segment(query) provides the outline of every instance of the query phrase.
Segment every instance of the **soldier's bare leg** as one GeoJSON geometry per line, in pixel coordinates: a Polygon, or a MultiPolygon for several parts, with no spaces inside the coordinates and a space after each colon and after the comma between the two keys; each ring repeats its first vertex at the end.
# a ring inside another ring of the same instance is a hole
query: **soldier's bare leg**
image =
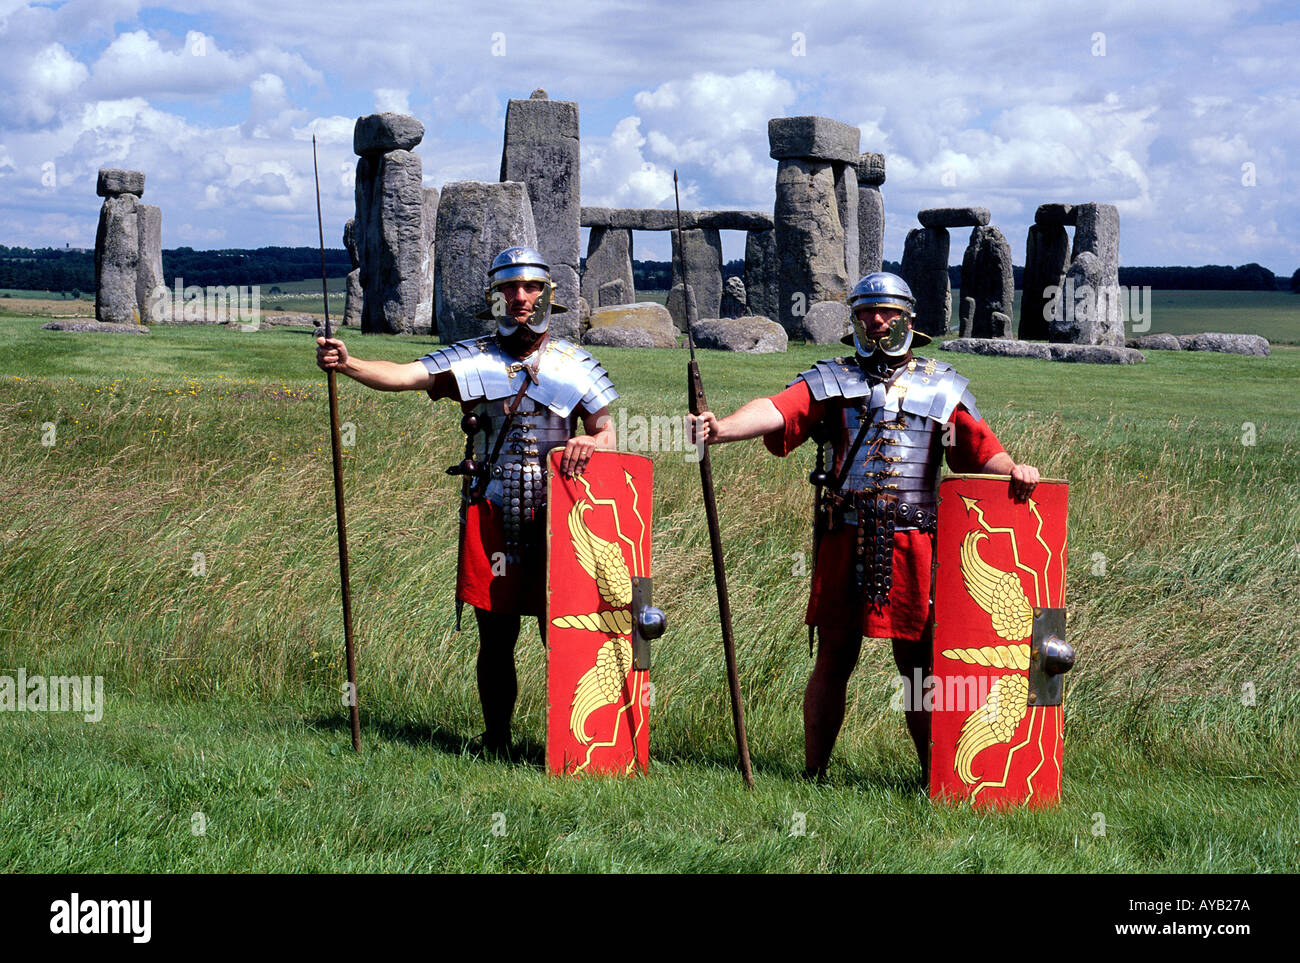
{"type": "MultiPolygon", "coordinates": [[[[892,639],[894,659],[899,673],[911,683],[918,668],[923,681],[932,674],[932,651],[933,621],[928,621],[919,640],[892,639]]],[[[929,772],[930,714],[920,708],[919,703],[917,708],[909,708],[904,711],[906,726],[915,746],[920,764],[923,785],[928,786],[929,772]]],[[[913,691],[909,703],[922,697],[922,693],[913,691]]]]}
{"type": "Polygon", "coordinates": [[[805,693],[804,706],[806,776],[819,779],[825,775],[831,753],[843,722],[848,681],[857,663],[862,640],[860,629],[854,625],[842,622],[817,627],[818,646],[816,662],[805,693]]]}
{"type": "Polygon", "coordinates": [[[483,739],[484,749],[490,751],[507,751],[510,746],[510,726],[517,694],[517,682],[514,652],[520,629],[520,617],[516,614],[501,614],[475,608],[480,644],[476,668],[478,685],[486,729],[483,739]]]}

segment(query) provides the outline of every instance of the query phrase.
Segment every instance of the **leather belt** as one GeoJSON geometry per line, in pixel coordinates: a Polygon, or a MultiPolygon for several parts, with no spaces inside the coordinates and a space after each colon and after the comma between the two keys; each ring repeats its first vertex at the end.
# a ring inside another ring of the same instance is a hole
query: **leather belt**
{"type": "MultiPolygon", "coordinates": [[[[924,510],[903,502],[894,502],[865,495],[860,502],[867,521],[884,522],[892,519],[895,530],[917,529],[931,533],[937,532],[937,514],[932,510],[924,510]]],[[[843,508],[832,509],[835,525],[858,526],[860,513],[853,506],[856,500],[851,495],[844,499],[843,508]]]]}

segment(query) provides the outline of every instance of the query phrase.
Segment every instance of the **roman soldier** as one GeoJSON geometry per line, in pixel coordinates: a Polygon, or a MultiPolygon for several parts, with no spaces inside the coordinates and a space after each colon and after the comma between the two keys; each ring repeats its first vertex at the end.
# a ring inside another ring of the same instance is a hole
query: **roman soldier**
{"type": "Polygon", "coordinates": [[[531,247],[510,247],[495,257],[486,276],[485,308],[477,317],[497,322],[495,334],[459,342],[406,364],[362,360],[349,353],[341,340],[318,338],[317,363],[324,370],[337,370],[377,390],[424,390],[433,400],[450,399],[461,404],[466,442],[464,458],[447,472],[463,478],[457,585],[457,624],[463,604],[474,607],[480,640],[477,674],[486,730],[481,738],[485,752],[508,753],[510,726],[517,690],[514,655],[522,615],[535,616],[545,639],[545,458],[551,448],[564,447],[560,471],[569,476],[580,474],[594,450],[615,447],[615,432],[607,407],[618,395],[606,372],[586,350],[548,334],[549,316],[568,310],[553,301],[554,285],[544,258],[531,247]]]}
{"type": "MultiPolygon", "coordinates": [[[[892,273],[876,272],[860,279],[849,295],[854,332],[843,340],[856,348],[855,355],[817,362],[777,395],[755,399],[722,420],[706,411],[696,419],[697,437],[711,444],[761,437],[770,452],[784,457],[811,437],[818,446],[811,480],[815,490],[812,586],[805,621],[817,640],[817,659],[804,698],[806,776],[822,779],[843,720],[847,685],[864,637],[891,638],[897,670],[908,680],[918,668],[930,674],[931,578],[939,474],[945,458],[951,471],[1010,474],[1013,497],[1024,501],[1038,482],[1038,470],[1011,460],[977,410],[966,379],[947,363],[915,356],[912,350],[931,341],[912,327],[915,301],[906,282],[892,273]]],[[[906,722],[920,758],[923,780],[927,780],[929,730],[927,713],[915,706],[906,710],[906,722]]]]}

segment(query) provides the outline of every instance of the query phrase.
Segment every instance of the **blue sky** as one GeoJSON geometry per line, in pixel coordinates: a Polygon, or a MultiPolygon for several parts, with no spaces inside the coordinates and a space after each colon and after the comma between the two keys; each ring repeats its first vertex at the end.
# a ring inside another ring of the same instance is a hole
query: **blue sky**
{"type": "MultiPolygon", "coordinates": [[[[28,4],[0,0],[0,244],[91,246],[97,217],[95,170],[113,165],[147,172],[146,199],[163,207],[163,246],[228,247],[315,243],[310,137],[318,135],[328,242],[335,245],[352,208],[351,128],[356,116],[385,108],[412,113],[426,125],[421,155],[426,185],[498,176],[505,102],[540,87],[581,107],[584,204],[669,207],[672,169],[681,171],[685,206],[771,209],[777,164],[767,157],[767,118],[819,113],[860,127],[863,149],[886,153],[886,256],[896,260],[918,209],[972,203],[988,207],[1022,262],[1025,233],[1039,202],[1098,201],[1117,204],[1122,216],[1121,261],[1128,264],[1260,263],[1286,276],[1300,266],[1300,197],[1295,177],[1300,148],[1300,11],[1285,3],[1094,2],[1089,4],[795,3],[648,4],[582,0],[562,4],[189,1],[163,8],[126,0],[28,4]]],[[[667,257],[666,237],[637,234],[637,257],[667,257]]],[[[723,235],[727,256],[740,256],[743,238],[723,235]]],[[[965,238],[954,237],[952,258],[959,263],[965,238]]]]}

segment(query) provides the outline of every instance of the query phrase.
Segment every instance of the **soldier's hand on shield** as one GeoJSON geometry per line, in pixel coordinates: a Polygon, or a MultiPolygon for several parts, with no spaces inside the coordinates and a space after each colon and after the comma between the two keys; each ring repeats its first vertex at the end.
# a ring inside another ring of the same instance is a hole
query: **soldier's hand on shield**
{"type": "Polygon", "coordinates": [[[1037,468],[1027,464],[1016,464],[1010,473],[1012,494],[1017,502],[1026,502],[1039,482],[1040,476],[1037,468]]]}
{"type": "Polygon", "coordinates": [[[349,358],[347,350],[343,342],[339,339],[318,337],[316,359],[318,365],[323,371],[339,370],[345,366],[349,358]]]}
{"type": "Polygon", "coordinates": [[[587,435],[572,437],[566,444],[560,467],[561,473],[566,477],[572,477],[582,473],[593,452],[598,448],[597,440],[593,436],[587,435]]]}

